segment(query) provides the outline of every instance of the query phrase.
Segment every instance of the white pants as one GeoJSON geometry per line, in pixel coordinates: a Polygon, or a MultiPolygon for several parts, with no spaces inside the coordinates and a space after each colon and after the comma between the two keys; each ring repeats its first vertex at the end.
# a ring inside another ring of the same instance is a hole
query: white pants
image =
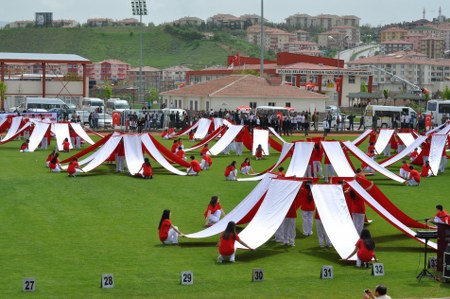
{"type": "Polygon", "coordinates": [[[213,224],[217,223],[220,219],[221,215],[221,210],[217,210],[216,212],[209,215],[208,220],[208,224],[213,224]]]}
{"type": "Polygon", "coordinates": [[[288,244],[293,246],[295,245],[296,231],[296,218],[287,218],[287,217],[283,220],[282,227],[282,235],[282,239],[281,239],[284,244],[288,244]]]}
{"type": "Polygon", "coordinates": [[[48,169],[50,162],[50,161],[46,161],[46,166],[48,169]]]}
{"type": "Polygon", "coordinates": [[[194,176],[199,174],[196,172],[192,169],[191,168],[189,172],[189,167],[187,170],[187,175],[194,175],[194,176]]]}
{"type": "Polygon", "coordinates": [[[364,227],[365,214],[356,213],[352,213],[353,222],[356,229],[358,233],[358,235],[360,235],[362,230],[364,227]]]}
{"type": "Polygon", "coordinates": [[[251,170],[251,166],[244,166],[246,167],[242,167],[241,172],[241,173],[245,175],[249,174],[250,170],[251,170]]]}
{"type": "Polygon", "coordinates": [[[322,223],[320,219],[316,219],[316,227],[319,243],[320,247],[329,246],[331,246],[331,242],[328,237],[325,231],[322,223]]]}
{"type": "Polygon", "coordinates": [[[409,178],[409,172],[405,170],[402,168],[401,167],[399,173],[400,177],[407,179],[409,178]]]}
{"type": "Polygon", "coordinates": [[[79,173],[80,173],[80,170],[79,169],[75,169],[75,173],[69,174],[70,176],[74,176],[79,173]]]}
{"type": "Polygon", "coordinates": [[[59,165],[55,165],[57,166],[53,169],[51,169],[51,172],[61,172],[61,169],[59,165]]]}
{"type": "Polygon", "coordinates": [[[424,154],[423,159],[423,164],[427,164],[425,163],[429,160],[429,156],[425,156],[424,154]]]}
{"type": "Polygon", "coordinates": [[[116,167],[116,172],[123,172],[124,170],[124,164],[125,158],[124,156],[120,156],[117,154],[115,155],[116,167]]]}
{"type": "Polygon", "coordinates": [[[309,165],[308,164],[305,176],[308,177],[312,177],[311,166],[309,165]]]}
{"type": "Polygon", "coordinates": [[[314,177],[318,177],[318,174],[320,174],[320,177],[323,177],[323,174],[322,165],[320,161],[313,161],[313,167],[314,177]]]}
{"type": "MultiPolygon", "coordinates": [[[[164,241],[162,242],[165,244],[178,244],[178,233],[172,228],[171,227],[168,233],[168,238],[164,241]]],[[[174,227],[177,229],[178,229],[178,227],[174,227]]]]}
{"type": "Polygon", "coordinates": [[[229,175],[226,178],[226,180],[232,181],[236,181],[237,177],[237,171],[236,169],[232,171],[231,171],[229,175]]]}
{"type": "Polygon", "coordinates": [[[389,143],[383,151],[383,155],[387,157],[390,156],[391,148],[390,144],[389,143]]]}
{"type": "Polygon", "coordinates": [[[76,138],[75,136],[75,145],[77,149],[80,149],[81,147],[81,139],[78,135],[76,138]]]}
{"type": "Polygon", "coordinates": [[[202,159],[200,165],[201,169],[204,170],[208,170],[210,168],[208,162],[207,164],[206,160],[202,159]]]}
{"type": "Polygon", "coordinates": [[[405,149],[407,147],[404,145],[399,144],[397,150],[398,154],[399,153],[405,149]]]}
{"type": "Polygon", "coordinates": [[[328,183],[330,177],[334,177],[335,176],[335,172],[333,166],[330,164],[325,164],[325,179],[328,183]]]}
{"type": "Polygon", "coordinates": [[[302,222],[303,234],[306,236],[312,235],[313,220],[314,212],[315,211],[302,211],[302,222]]]}
{"type": "Polygon", "coordinates": [[[239,156],[241,156],[243,151],[243,143],[241,142],[234,142],[235,146],[236,155],[239,156]]]}
{"type": "Polygon", "coordinates": [[[444,173],[446,165],[447,165],[447,158],[446,156],[442,156],[441,159],[440,165],[439,167],[439,171],[443,173],[444,173]]]}
{"type": "Polygon", "coordinates": [[[418,186],[419,184],[420,183],[414,180],[415,179],[411,179],[407,181],[408,185],[411,186],[418,186]]]}
{"type": "Polygon", "coordinates": [[[217,259],[217,262],[221,263],[225,260],[227,260],[231,262],[235,262],[235,250],[234,253],[228,256],[225,256],[219,255],[217,259]]]}

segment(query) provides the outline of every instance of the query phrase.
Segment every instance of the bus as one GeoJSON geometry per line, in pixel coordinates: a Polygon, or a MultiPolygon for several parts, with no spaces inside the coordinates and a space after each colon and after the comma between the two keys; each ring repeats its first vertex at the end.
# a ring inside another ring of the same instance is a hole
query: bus
{"type": "Polygon", "coordinates": [[[69,108],[61,99],[57,98],[30,97],[26,97],[25,102],[24,102],[16,108],[18,111],[35,112],[46,112],[51,109],[56,109],[54,108],[60,109],[69,110],[69,108]]]}
{"type": "Polygon", "coordinates": [[[104,110],[104,102],[102,99],[98,98],[89,98],[85,97],[87,98],[83,98],[82,103],[82,110],[92,112],[96,110],[100,113],[104,110]]]}
{"type": "Polygon", "coordinates": [[[427,105],[426,114],[431,114],[432,116],[434,126],[442,124],[442,120],[448,119],[449,116],[450,118],[450,100],[439,100],[433,99],[435,100],[428,100],[427,105]]]}
{"type": "Polygon", "coordinates": [[[399,123],[397,124],[400,126],[401,115],[407,115],[411,119],[417,119],[417,113],[412,108],[404,106],[394,106],[372,105],[368,105],[365,110],[364,115],[364,123],[366,127],[373,126],[373,117],[376,116],[377,118],[377,128],[393,128],[393,121],[394,117],[398,119],[399,123]]]}
{"type": "Polygon", "coordinates": [[[120,112],[128,110],[130,110],[130,106],[127,100],[122,100],[119,98],[112,98],[108,99],[106,104],[106,108],[108,112],[116,111],[120,111],[120,112]]]}

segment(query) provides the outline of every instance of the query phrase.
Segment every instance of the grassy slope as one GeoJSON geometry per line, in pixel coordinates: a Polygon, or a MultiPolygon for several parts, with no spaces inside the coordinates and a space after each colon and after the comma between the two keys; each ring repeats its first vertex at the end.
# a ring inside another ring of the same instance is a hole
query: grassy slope
{"type": "MultiPolygon", "coordinates": [[[[196,177],[181,177],[167,174],[166,170],[156,169],[155,180],[143,180],[113,173],[113,165],[104,165],[92,172],[72,179],[63,174],[52,174],[43,166],[47,152],[40,151],[24,154],[17,152],[21,142],[16,141],[0,146],[0,179],[2,194],[0,201],[0,236],[0,298],[21,298],[28,295],[21,292],[21,280],[25,277],[36,277],[38,290],[33,298],[101,298],[105,297],[124,298],[170,297],[209,298],[212,292],[217,298],[256,297],[276,298],[285,297],[318,298],[361,298],[363,289],[381,283],[388,285],[391,296],[398,298],[444,297],[450,293],[449,286],[424,279],[418,284],[415,277],[421,271],[423,246],[404,236],[372,211],[368,212],[369,218],[376,220],[369,226],[377,244],[377,255],[385,263],[386,277],[373,278],[368,269],[360,269],[341,263],[335,251],[330,249],[320,249],[315,235],[304,239],[301,234],[301,217],[297,222],[297,246],[286,248],[270,242],[253,252],[238,252],[236,264],[215,264],[217,237],[197,240],[182,239],[180,246],[162,246],[158,240],[156,227],[163,209],[170,208],[173,213],[173,221],[184,232],[194,232],[202,229],[203,213],[211,195],[218,194],[226,211],[230,210],[252,190],[256,183],[225,182],[223,178],[223,169],[234,157],[217,157],[211,170],[196,177]],[[99,287],[101,273],[115,273],[116,289],[102,291],[99,287]],[[179,286],[179,275],[182,270],[192,270],[194,274],[194,286],[185,287],[179,286]],[[251,284],[251,268],[265,268],[266,275],[264,283],[251,284]],[[333,265],[335,280],[320,280],[319,274],[321,265],[333,265]]],[[[402,209],[414,218],[424,218],[434,213],[434,205],[439,202],[448,207],[448,173],[425,181],[419,188],[408,188],[388,181],[378,175],[373,178],[378,186],[402,209]]],[[[273,154],[269,159],[252,163],[255,170],[262,170],[275,161],[278,154],[273,154]]],[[[236,158],[239,164],[243,158],[236,158]]]]}
{"type": "MultiPolygon", "coordinates": [[[[139,30],[135,28],[77,28],[67,29],[55,28],[37,29],[33,28],[23,29],[0,30],[0,52],[59,53],[66,53],[77,54],[96,62],[106,59],[119,59],[137,67],[139,63],[139,30]]],[[[231,40],[225,45],[215,41],[183,41],[164,32],[161,27],[143,28],[143,64],[158,67],[165,67],[182,64],[192,65],[193,68],[202,68],[207,65],[226,64],[226,56],[238,50],[244,53],[255,48],[242,40],[231,40]]]]}

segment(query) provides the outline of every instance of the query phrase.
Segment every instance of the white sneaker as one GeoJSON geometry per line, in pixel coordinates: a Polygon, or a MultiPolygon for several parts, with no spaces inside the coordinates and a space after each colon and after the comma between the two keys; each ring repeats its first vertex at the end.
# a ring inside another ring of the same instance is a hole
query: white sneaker
{"type": "Polygon", "coordinates": [[[219,255],[216,261],[218,263],[222,263],[223,261],[222,257],[220,256],[219,255]]]}

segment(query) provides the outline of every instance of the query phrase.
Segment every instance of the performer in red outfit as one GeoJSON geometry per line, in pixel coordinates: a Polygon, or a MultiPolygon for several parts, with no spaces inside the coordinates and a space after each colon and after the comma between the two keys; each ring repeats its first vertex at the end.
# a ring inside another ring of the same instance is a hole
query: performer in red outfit
{"type": "Polygon", "coordinates": [[[230,221],[227,226],[224,232],[221,234],[218,247],[219,253],[217,260],[218,263],[222,263],[226,259],[233,263],[235,262],[235,240],[241,244],[248,249],[253,250],[253,249],[240,239],[236,231],[236,225],[234,221],[230,221]]]}
{"type": "Polygon", "coordinates": [[[355,254],[357,254],[357,258],[356,265],[357,267],[361,267],[361,264],[370,262],[373,258],[376,262],[377,260],[374,249],[375,249],[375,243],[371,237],[369,230],[365,229],[364,228],[360,235],[360,238],[355,245],[355,250],[345,259],[343,260],[347,260],[355,254]]]}
{"type": "Polygon", "coordinates": [[[153,178],[153,174],[151,164],[148,158],[146,158],[145,157],[144,162],[136,175],[145,179],[151,179],[153,178]],[[142,170],[142,174],[141,172],[142,170]]]}
{"type": "Polygon", "coordinates": [[[78,173],[83,171],[83,170],[79,168],[78,160],[75,156],[69,164],[67,169],[68,175],[69,177],[73,177],[78,173]]]}
{"type": "Polygon", "coordinates": [[[196,160],[195,161],[195,156],[190,156],[191,162],[190,161],[190,166],[187,170],[187,174],[188,176],[190,175],[197,176],[201,169],[200,163],[196,160]]]}
{"type": "Polygon", "coordinates": [[[202,149],[200,153],[201,154],[207,153],[209,150],[207,142],[202,149]]]}
{"type": "Polygon", "coordinates": [[[256,160],[261,160],[263,156],[264,153],[265,155],[265,153],[260,143],[256,149],[255,154],[256,160]]]}
{"type": "Polygon", "coordinates": [[[65,138],[62,144],[63,146],[63,151],[69,152],[70,150],[70,143],[68,139],[69,138],[65,138]]]}
{"type": "Polygon", "coordinates": [[[236,162],[237,161],[232,161],[230,165],[227,166],[224,172],[224,174],[226,178],[226,180],[235,181],[236,181],[237,177],[236,162]]]}
{"type": "Polygon", "coordinates": [[[434,175],[433,171],[432,170],[430,164],[429,166],[429,161],[427,161],[422,165],[421,176],[422,177],[430,177],[434,175]]]}
{"type": "Polygon", "coordinates": [[[212,196],[209,204],[204,214],[205,218],[205,226],[210,226],[218,222],[219,221],[221,216],[225,216],[225,213],[222,208],[220,202],[220,198],[217,196],[212,196]]]}
{"type": "Polygon", "coordinates": [[[444,210],[442,205],[438,204],[440,205],[436,205],[436,210],[437,212],[433,218],[427,221],[427,222],[431,220],[432,220],[437,223],[441,223],[450,224],[450,216],[447,211],[444,210]]]}
{"type": "Polygon", "coordinates": [[[159,233],[159,237],[160,241],[164,244],[178,244],[178,236],[183,237],[184,235],[179,231],[177,227],[173,225],[170,219],[171,218],[171,214],[170,210],[164,210],[158,227],[159,233]]]}
{"type": "Polygon", "coordinates": [[[419,172],[416,170],[414,168],[411,164],[410,167],[410,179],[407,181],[406,182],[407,185],[412,186],[418,186],[420,183],[421,178],[419,172]]]}

